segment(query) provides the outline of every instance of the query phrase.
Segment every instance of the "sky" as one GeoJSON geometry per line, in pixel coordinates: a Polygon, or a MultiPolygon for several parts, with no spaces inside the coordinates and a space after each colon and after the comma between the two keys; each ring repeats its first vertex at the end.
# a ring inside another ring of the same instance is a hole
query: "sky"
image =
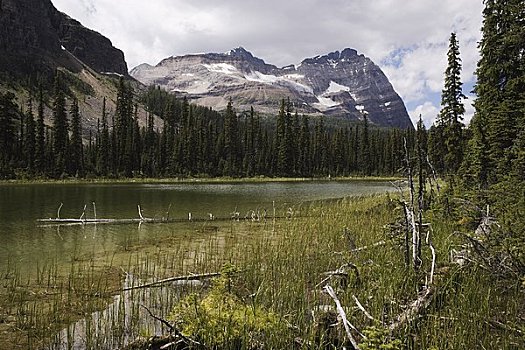
{"type": "Polygon", "coordinates": [[[241,46],[268,63],[281,66],[300,63],[304,58],[313,57],[349,47],[370,58],[382,69],[405,104],[414,124],[421,115],[428,128],[432,124],[440,110],[440,98],[447,61],[448,44],[451,32],[457,32],[463,66],[462,79],[464,92],[467,96],[465,122],[469,121],[474,111],[472,103],[475,98],[471,91],[475,83],[474,73],[479,56],[477,45],[481,36],[483,0],[249,0],[51,0],[56,7],[79,21],[85,26],[101,33],[110,39],[115,46],[124,51],[129,70],[143,62],[155,65],[164,58],[194,53],[223,52],[241,46]]]}

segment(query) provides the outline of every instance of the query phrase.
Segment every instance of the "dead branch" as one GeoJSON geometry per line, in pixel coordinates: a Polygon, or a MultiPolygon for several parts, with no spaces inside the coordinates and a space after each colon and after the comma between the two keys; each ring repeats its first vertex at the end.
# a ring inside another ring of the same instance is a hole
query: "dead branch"
{"type": "Polygon", "coordinates": [[[427,153],[426,160],[428,165],[431,170],[432,176],[433,179],[435,184],[436,184],[436,188],[438,193],[440,192],[440,186],[438,181],[437,174],[434,167],[430,161],[428,154],[427,153]]]}
{"type": "MultiPolygon", "coordinates": [[[[155,315],[145,306],[141,304],[140,306],[144,308],[149,314],[151,317],[159,321],[163,324],[169,328],[169,333],[173,333],[188,345],[199,346],[197,347],[203,348],[207,348],[203,344],[195,340],[183,335],[183,334],[167,321],[155,315]]],[[[164,349],[172,345],[177,343],[176,341],[163,345],[160,349],[164,349]]]]}
{"type": "Polygon", "coordinates": [[[322,285],[333,277],[338,276],[342,278],[345,284],[348,277],[348,273],[346,269],[348,267],[350,267],[354,272],[356,276],[356,279],[357,283],[360,283],[360,278],[359,271],[357,267],[357,266],[352,263],[345,263],[337,269],[333,271],[329,271],[322,274],[327,275],[327,277],[325,278],[315,286],[316,288],[322,285]]]}
{"type": "Polygon", "coordinates": [[[142,215],[142,210],[140,205],[137,205],[138,211],[139,216],[141,220],[144,220],[143,213],[142,215]]]}
{"type": "Polygon", "coordinates": [[[122,291],[126,291],[138,289],[147,288],[175,281],[186,280],[198,280],[210,278],[220,276],[220,273],[216,272],[217,273],[210,273],[198,274],[182,276],[178,276],[164,279],[142,285],[129,287],[122,289],[122,291]]]}
{"type": "Polygon", "coordinates": [[[368,246],[365,246],[357,248],[351,249],[350,252],[358,252],[366,250],[372,248],[385,245],[387,242],[383,240],[380,241],[375,243],[374,243],[368,246]]]}
{"type": "Polygon", "coordinates": [[[353,298],[357,306],[364,314],[367,318],[373,321],[375,321],[375,319],[370,315],[359,301],[357,297],[354,295],[352,295],[353,298]]]}
{"type": "Polygon", "coordinates": [[[428,229],[426,238],[426,242],[429,247],[431,251],[432,257],[432,262],[429,279],[429,283],[427,284],[427,288],[428,286],[433,284],[435,267],[436,261],[436,254],[435,249],[432,242],[432,238],[431,236],[433,232],[432,226],[428,225],[429,229],[428,229]]]}
{"type": "Polygon", "coordinates": [[[57,219],[60,219],[60,213],[62,206],[63,208],[63,203],[60,203],[60,205],[57,211],[57,219]]]}
{"type": "Polygon", "coordinates": [[[419,295],[417,299],[412,302],[406,310],[396,317],[396,320],[389,325],[388,328],[391,332],[395,331],[405,324],[410,322],[414,320],[421,312],[429,306],[432,300],[435,290],[435,286],[430,286],[422,291],[419,295]]]}
{"type": "Polygon", "coordinates": [[[83,211],[79,219],[82,220],[84,219],[87,206],[85,203],[83,210],[83,211]]]}
{"type": "Polygon", "coordinates": [[[141,304],[140,306],[146,310],[152,318],[156,319],[157,320],[167,327],[168,327],[170,333],[173,331],[174,327],[175,326],[171,324],[167,321],[153,314],[150,310],[150,309],[145,306],[141,304]]]}
{"type": "MultiPolygon", "coordinates": [[[[336,305],[337,310],[341,318],[348,338],[350,342],[355,350],[359,350],[359,347],[355,339],[351,333],[350,327],[351,328],[358,332],[357,328],[352,325],[348,320],[346,316],[346,313],[343,308],[332,287],[327,284],[324,289],[334,301],[336,305]]],[[[360,335],[364,337],[361,333],[360,335]]]]}

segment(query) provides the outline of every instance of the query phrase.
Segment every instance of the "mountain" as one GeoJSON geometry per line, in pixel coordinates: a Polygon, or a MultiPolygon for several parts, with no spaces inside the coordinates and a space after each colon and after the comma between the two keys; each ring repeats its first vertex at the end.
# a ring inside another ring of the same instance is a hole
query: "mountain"
{"type": "Polygon", "coordinates": [[[260,112],[276,114],[282,98],[289,98],[295,105],[299,113],[344,117],[350,120],[362,120],[363,114],[367,113],[369,121],[377,126],[408,128],[413,127],[403,102],[379,67],[368,58],[353,49],[348,48],[321,56],[305,59],[298,65],[291,65],[279,68],[256,57],[240,46],[228,52],[189,55],[167,58],[155,66],[144,64],[135,67],[130,73],[134,78],[147,85],[158,85],[172,92],[186,96],[196,103],[220,110],[225,108],[229,100],[240,110],[246,110],[253,106],[260,112]]]}
{"type": "MultiPolygon", "coordinates": [[[[102,112],[103,99],[106,98],[109,115],[115,110],[118,78],[122,76],[129,80],[135,82],[129,75],[123,52],[113,46],[110,40],[99,33],[82,26],[82,24],[56,9],[50,0],[0,0],[0,90],[12,90],[18,98],[18,103],[24,106],[29,97],[30,91],[36,91],[38,82],[43,81],[45,88],[50,92],[56,69],[60,71],[71,91],[70,98],[74,95],[78,100],[84,128],[84,137],[88,137],[90,131],[96,130],[98,120],[102,112]]],[[[146,125],[146,112],[139,106],[138,114],[140,125],[146,125]]],[[[46,106],[46,124],[51,125],[51,110],[46,106]]],[[[156,125],[161,125],[158,119],[156,125]]],[[[49,107],[52,101],[48,100],[49,107]]]]}
{"type": "Polygon", "coordinates": [[[49,0],[1,0],[0,5],[0,71],[7,72],[15,76],[24,76],[31,75],[37,72],[41,74],[53,74],[56,68],[63,67],[76,72],[83,69],[76,59],[100,73],[109,72],[125,75],[127,74],[127,65],[122,51],[114,47],[109,39],[98,33],[82,26],[79,22],[58,11],[49,0]]]}

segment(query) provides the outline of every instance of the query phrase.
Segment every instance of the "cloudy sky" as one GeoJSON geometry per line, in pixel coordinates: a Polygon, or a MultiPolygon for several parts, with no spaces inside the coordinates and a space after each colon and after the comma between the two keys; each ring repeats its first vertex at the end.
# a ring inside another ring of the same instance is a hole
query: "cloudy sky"
{"type": "Polygon", "coordinates": [[[299,63],[305,58],[349,47],[354,48],[369,57],[384,70],[396,90],[402,97],[413,120],[421,114],[429,127],[439,111],[449,36],[452,31],[457,32],[463,64],[464,93],[470,97],[466,102],[466,121],[473,114],[471,90],[475,81],[474,72],[479,55],[476,44],[480,39],[482,0],[248,0],[76,0],[51,0],[57,8],[91,28],[110,38],[115,46],[123,50],[130,69],[141,63],[157,64],[163,58],[191,53],[222,52],[241,46],[267,62],[278,66],[299,63]]]}

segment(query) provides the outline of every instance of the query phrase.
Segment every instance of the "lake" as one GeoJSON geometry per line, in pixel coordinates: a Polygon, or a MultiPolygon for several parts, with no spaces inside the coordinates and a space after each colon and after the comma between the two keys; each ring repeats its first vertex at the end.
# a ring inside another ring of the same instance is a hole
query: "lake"
{"type": "Polygon", "coordinates": [[[211,183],[185,183],[165,184],[161,183],[91,184],[58,184],[0,185],[0,271],[6,263],[29,267],[41,260],[49,259],[68,262],[76,256],[101,251],[108,253],[127,244],[132,240],[139,240],[146,237],[150,239],[156,235],[176,234],[178,224],[169,224],[169,229],[161,228],[162,225],[145,225],[140,229],[135,225],[96,225],[96,228],[79,225],[62,227],[40,225],[36,220],[42,218],[56,218],[59,205],[63,203],[60,213],[60,218],[79,218],[86,204],[86,217],[94,218],[94,202],[98,218],[138,218],[137,204],[141,206],[144,217],[166,218],[168,209],[170,218],[188,218],[189,213],[195,218],[207,218],[210,213],[217,217],[230,217],[232,212],[238,211],[242,219],[250,210],[267,211],[270,216],[274,201],[278,215],[284,215],[288,208],[296,208],[304,202],[378,193],[392,190],[390,183],[377,181],[308,181],[294,182],[211,183]]]}
{"type": "Polygon", "coordinates": [[[216,271],[231,252],[244,251],[256,232],[272,234],[272,220],[244,224],[244,217],[251,218],[250,213],[267,213],[268,217],[285,216],[290,212],[300,216],[302,206],[312,201],[325,200],[387,192],[394,189],[388,181],[352,181],[339,181],[227,182],[156,183],[78,184],[0,184],[0,276],[4,276],[5,294],[18,302],[4,302],[0,307],[10,311],[0,317],[0,349],[11,349],[17,342],[16,337],[27,337],[28,341],[17,348],[27,348],[36,339],[53,337],[49,350],[84,349],[91,334],[98,334],[99,348],[110,349],[133,340],[144,328],[152,334],[161,334],[162,326],[152,320],[138,305],[147,305],[159,315],[168,315],[179,294],[179,289],[165,287],[133,293],[119,293],[105,309],[94,305],[98,301],[92,297],[82,301],[87,307],[81,314],[96,311],[87,318],[72,317],[73,323],[63,323],[71,315],[59,307],[70,296],[78,298],[75,290],[87,287],[92,293],[99,293],[96,281],[107,281],[100,274],[108,266],[119,275],[107,278],[114,283],[110,290],[115,291],[121,288],[120,276],[125,272],[124,286],[135,285],[188,271],[216,271]],[[90,224],[60,225],[37,222],[43,218],[56,218],[60,206],[60,218],[94,218],[98,218],[137,219],[139,204],[145,217],[179,219],[177,223],[90,224]],[[41,330],[42,334],[37,333],[28,338],[25,333],[5,331],[15,325],[19,328],[41,330]],[[56,322],[56,317],[62,318],[52,330],[47,330],[47,322],[56,322]],[[233,212],[239,212],[240,223],[230,220],[233,212]],[[125,325],[120,333],[115,333],[114,323],[125,325]],[[210,213],[222,221],[208,221],[210,213]],[[12,339],[2,339],[2,334],[10,334],[12,339]],[[80,283],[78,287],[71,287],[71,283],[80,283]],[[53,305],[51,310],[42,305],[53,305]],[[188,221],[189,212],[194,220],[188,221]]]}

